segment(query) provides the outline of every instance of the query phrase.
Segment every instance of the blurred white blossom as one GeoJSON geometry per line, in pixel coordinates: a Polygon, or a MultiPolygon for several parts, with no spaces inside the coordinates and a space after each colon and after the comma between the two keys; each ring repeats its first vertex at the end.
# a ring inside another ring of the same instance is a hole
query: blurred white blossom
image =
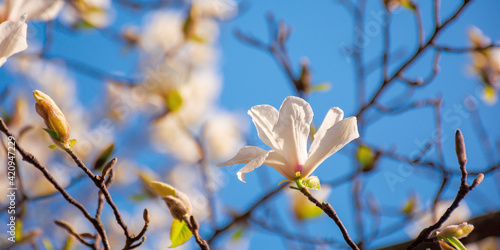
{"type": "Polygon", "coordinates": [[[62,21],[74,27],[92,27],[101,28],[105,27],[109,25],[111,21],[111,0],[79,0],[65,6],[62,12],[62,21]]]}
{"type": "Polygon", "coordinates": [[[242,124],[240,117],[229,113],[216,113],[210,117],[203,127],[203,135],[204,147],[209,159],[215,161],[223,160],[227,159],[236,153],[237,149],[241,147],[243,143],[244,124],[242,124]]]}
{"type": "MultiPolygon", "coordinates": [[[[483,84],[482,97],[487,104],[494,104],[497,100],[497,92],[500,87],[500,48],[493,47],[491,48],[475,51],[471,53],[472,59],[472,64],[470,67],[472,72],[477,75],[483,84]]],[[[469,38],[473,48],[479,48],[489,46],[491,43],[491,39],[483,34],[481,30],[476,27],[472,27],[469,31],[469,38]]]]}

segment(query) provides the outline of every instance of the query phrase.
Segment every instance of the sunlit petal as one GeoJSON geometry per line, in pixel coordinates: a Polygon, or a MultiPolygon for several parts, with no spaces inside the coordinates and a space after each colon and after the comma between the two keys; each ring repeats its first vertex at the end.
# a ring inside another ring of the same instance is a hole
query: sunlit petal
{"type": "Polygon", "coordinates": [[[339,108],[338,107],[334,107],[329,110],[323,121],[321,125],[317,131],[314,135],[314,139],[309,150],[309,152],[313,152],[317,150],[320,141],[322,140],[326,133],[328,129],[329,129],[335,124],[341,120],[342,120],[344,115],[343,111],[339,108]]]}
{"type": "Polygon", "coordinates": [[[236,173],[240,181],[245,182],[245,174],[248,173],[261,166],[264,162],[268,156],[270,152],[267,152],[267,150],[264,154],[260,155],[253,159],[236,173]]]}
{"type": "Polygon", "coordinates": [[[14,54],[24,50],[28,47],[26,40],[27,30],[27,26],[24,20],[18,21],[7,20],[0,24],[0,66],[4,63],[8,57],[14,54]]]}
{"type": "Polygon", "coordinates": [[[28,19],[36,19],[46,21],[54,19],[60,11],[64,5],[64,0],[6,0],[6,4],[9,15],[9,19],[13,20],[20,16],[24,14],[28,14],[28,19]]]}
{"type": "Polygon", "coordinates": [[[357,120],[355,116],[344,119],[338,122],[332,127],[327,130],[322,139],[318,141],[318,145],[315,150],[310,152],[309,158],[308,158],[304,167],[304,172],[303,176],[307,176],[313,172],[324,160],[339,150],[351,141],[359,137],[357,126],[357,120]]]}
{"type": "Polygon", "coordinates": [[[290,169],[286,160],[282,155],[275,151],[270,151],[268,156],[263,164],[269,166],[273,168],[279,172],[284,176],[289,179],[293,179],[295,176],[295,172],[293,172],[293,169],[290,169]]]}
{"type": "MultiPolygon", "coordinates": [[[[307,147],[308,137],[313,116],[313,112],[309,104],[303,99],[296,97],[287,97],[280,108],[278,121],[273,129],[276,141],[283,152],[282,155],[288,162],[291,168],[301,168],[307,157],[307,147]]],[[[302,169],[293,169],[299,171],[302,169]]]]}
{"type": "Polygon", "coordinates": [[[242,148],[241,148],[235,156],[231,159],[225,162],[217,164],[217,166],[226,166],[235,164],[248,163],[255,159],[264,155],[268,154],[268,151],[265,150],[258,147],[252,146],[246,146],[242,148]]]}
{"type": "Polygon", "coordinates": [[[258,133],[259,138],[268,146],[275,150],[281,151],[276,142],[273,130],[274,125],[277,123],[279,114],[277,110],[273,107],[269,105],[258,105],[251,108],[248,113],[252,118],[253,123],[254,123],[258,133]]]}

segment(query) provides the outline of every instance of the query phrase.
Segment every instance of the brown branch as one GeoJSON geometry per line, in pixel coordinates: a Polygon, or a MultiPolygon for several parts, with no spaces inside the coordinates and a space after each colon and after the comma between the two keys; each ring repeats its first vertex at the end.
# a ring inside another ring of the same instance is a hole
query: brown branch
{"type": "Polygon", "coordinates": [[[500,44],[492,44],[494,43],[485,46],[473,47],[467,47],[457,48],[445,46],[441,46],[434,44],[432,45],[436,50],[444,52],[458,53],[475,52],[480,52],[491,48],[495,48],[500,47],[500,44]]]}
{"type": "Polygon", "coordinates": [[[199,225],[197,221],[194,216],[190,216],[189,219],[187,218],[184,219],[190,230],[195,238],[196,243],[199,245],[200,249],[205,250],[210,250],[210,247],[206,240],[205,240],[200,236],[198,231],[199,227],[199,225]]]}
{"type": "Polygon", "coordinates": [[[267,21],[270,39],[269,45],[249,35],[244,35],[240,30],[235,30],[235,36],[241,41],[263,51],[271,54],[281,68],[292,84],[298,95],[302,97],[306,94],[309,89],[309,83],[304,81],[298,74],[295,74],[291,65],[291,61],[286,47],[286,43],[291,33],[291,28],[287,26],[283,21],[277,24],[272,14],[267,14],[267,21]]]}
{"type": "Polygon", "coordinates": [[[298,190],[301,192],[313,203],[318,207],[333,220],[340,230],[342,234],[344,239],[346,242],[352,249],[359,250],[358,246],[353,242],[348,233],[342,222],[338,216],[336,212],[330,204],[325,202],[321,203],[316,198],[311,195],[307,188],[302,187],[298,190]]]}
{"type": "Polygon", "coordinates": [[[439,200],[444,189],[449,180],[449,176],[446,172],[444,167],[445,163],[443,150],[442,143],[442,116],[441,112],[442,104],[442,97],[438,97],[438,98],[434,104],[436,125],[435,123],[436,139],[435,138],[436,143],[436,149],[439,161],[439,165],[437,166],[441,169],[441,174],[442,182],[440,187],[434,198],[433,203],[432,210],[433,218],[435,221],[436,215],[436,211],[439,200]]]}
{"type": "Polygon", "coordinates": [[[413,4],[415,8],[415,15],[417,24],[418,38],[418,45],[419,47],[423,46],[424,40],[424,28],[423,24],[421,11],[419,6],[415,1],[413,4]]]}
{"type": "Polygon", "coordinates": [[[418,236],[407,248],[409,250],[413,249],[423,242],[428,240],[429,237],[433,231],[441,227],[444,222],[448,219],[453,211],[458,207],[460,203],[466,196],[466,195],[482,182],[484,175],[480,174],[474,179],[473,183],[469,186],[467,182],[467,174],[466,165],[467,161],[463,136],[460,130],[457,130],[455,137],[456,152],[461,172],[462,172],[461,183],[459,190],[453,202],[450,206],[436,223],[422,230],[418,236]]]}
{"type": "Polygon", "coordinates": [[[287,186],[289,186],[284,184],[278,187],[264,196],[258,200],[245,212],[239,215],[234,217],[231,221],[224,226],[218,229],[216,229],[212,236],[207,239],[207,242],[210,244],[222,233],[226,231],[238,223],[247,220],[253,211],[259,206],[267,200],[273,196],[278,193],[287,186]]]}
{"type": "MultiPolygon", "coordinates": [[[[105,250],[111,250],[104,228],[100,222],[100,221],[92,217],[82,204],[77,201],[67,193],[65,189],[61,186],[45,167],[30,153],[25,151],[17,142],[15,146],[17,150],[23,158],[23,160],[29,163],[39,170],[44,176],[54,187],[69,203],[77,208],[84,216],[88,221],[92,223],[94,227],[97,231],[101,238],[105,250]]],[[[0,130],[8,137],[13,136],[11,132],[9,131],[2,118],[0,118],[0,130]]]]}
{"type": "Polygon", "coordinates": [[[456,19],[459,15],[472,0],[464,0],[460,7],[445,21],[443,22],[441,26],[437,27],[431,36],[424,45],[419,47],[410,58],[403,63],[388,79],[383,80],[378,89],[366,104],[360,108],[356,115],[359,120],[366,110],[369,108],[376,102],[379,97],[390,84],[410,65],[418,58],[419,58],[428,47],[432,46],[433,42],[442,31],[446,27],[456,19]]]}
{"type": "Polygon", "coordinates": [[[74,229],[66,222],[58,220],[55,220],[54,223],[65,230],[71,235],[76,238],[79,242],[91,248],[97,249],[94,245],[88,242],[84,239],[82,238],[80,234],[76,233],[74,229]]]}
{"type": "Polygon", "coordinates": [[[362,176],[358,174],[358,178],[354,178],[352,182],[352,192],[354,207],[354,217],[356,225],[357,232],[359,239],[358,244],[359,248],[363,248],[364,243],[365,245],[364,232],[364,224],[362,212],[361,196],[362,190],[362,185],[360,179],[362,176]]]}
{"type": "MultiPolygon", "coordinates": [[[[496,237],[500,236],[500,227],[497,226],[500,225],[500,211],[492,213],[483,215],[468,220],[468,222],[476,227],[466,238],[461,239],[462,243],[466,244],[470,243],[477,242],[483,239],[491,236],[496,237]]],[[[405,250],[412,241],[406,241],[393,245],[377,249],[380,250],[405,250]]],[[[436,242],[423,242],[415,249],[420,249],[424,250],[429,248],[434,249],[438,249],[439,247],[436,242]]],[[[397,225],[394,227],[400,229],[403,225],[397,225]]]]}
{"type": "MultiPolygon", "coordinates": [[[[118,208],[114,202],[111,195],[108,190],[103,179],[99,176],[92,173],[85,165],[76,155],[70,148],[64,150],[71,156],[71,157],[80,169],[85,172],[94,183],[99,189],[108,204],[111,208],[115,217],[116,221],[122,229],[124,234],[126,238],[126,242],[124,248],[125,249],[129,249],[136,241],[141,238],[134,237],[129,231],[127,226],[122,217],[118,208]]],[[[147,225],[144,226],[147,228],[147,225]]]]}

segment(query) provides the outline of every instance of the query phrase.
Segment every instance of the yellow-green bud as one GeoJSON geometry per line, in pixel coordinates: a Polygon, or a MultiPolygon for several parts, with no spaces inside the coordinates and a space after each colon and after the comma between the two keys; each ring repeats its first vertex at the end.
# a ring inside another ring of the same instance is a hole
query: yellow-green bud
{"type": "Polygon", "coordinates": [[[474,227],[472,224],[468,224],[467,222],[463,222],[462,224],[456,225],[451,225],[446,227],[440,231],[439,230],[436,237],[439,239],[444,239],[448,238],[455,237],[458,239],[466,237],[473,231],[474,227]]]}
{"type": "Polygon", "coordinates": [[[57,138],[51,137],[55,143],[63,148],[70,148],[70,127],[66,120],[64,115],[53,100],[49,96],[38,90],[33,91],[33,95],[36,101],[36,110],[39,115],[43,118],[47,128],[53,131],[57,134],[57,138]]]}
{"type": "Polygon", "coordinates": [[[173,218],[181,221],[185,218],[189,218],[192,214],[192,206],[188,197],[183,193],[175,189],[175,188],[168,184],[156,181],[151,181],[150,184],[151,188],[160,196],[161,196],[166,203],[168,207],[173,218]]]}

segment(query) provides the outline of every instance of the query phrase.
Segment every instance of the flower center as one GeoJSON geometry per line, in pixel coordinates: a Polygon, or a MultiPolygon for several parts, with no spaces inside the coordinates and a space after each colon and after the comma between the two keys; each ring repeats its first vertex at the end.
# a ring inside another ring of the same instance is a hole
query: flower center
{"type": "Polygon", "coordinates": [[[296,173],[298,172],[302,174],[303,166],[302,164],[297,164],[294,169],[295,174],[296,173]]]}

